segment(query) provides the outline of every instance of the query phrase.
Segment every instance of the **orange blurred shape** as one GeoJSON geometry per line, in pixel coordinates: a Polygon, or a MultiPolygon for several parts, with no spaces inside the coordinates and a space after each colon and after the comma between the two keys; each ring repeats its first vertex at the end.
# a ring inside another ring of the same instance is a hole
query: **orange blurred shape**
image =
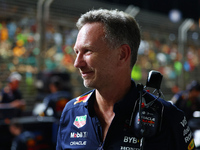
{"type": "Polygon", "coordinates": [[[27,147],[32,147],[36,145],[36,143],[34,139],[29,139],[27,142],[27,147]]]}
{"type": "Polygon", "coordinates": [[[4,122],[7,124],[10,124],[10,120],[11,119],[7,118],[5,120],[4,118],[4,122]]]}
{"type": "Polygon", "coordinates": [[[38,135],[37,137],[36,135],[36,140],[38,141],[42,141],[43,140],[43,136],[42,135],[38,135]]]}
{"type": "Polygon", "coordinates": [[[1,33],[1,40],[4,41],[8,39],[8,30],[6,28],[2,28],[1,33]]]}
{"type": "Polygon", "coordinates": [[[56,107],[55,110],[58,111],[62,111],[64,108],[66,104],[69,100],[67,99],[63,99],[65,98],[61,99],[56,103],[56,107]]]}

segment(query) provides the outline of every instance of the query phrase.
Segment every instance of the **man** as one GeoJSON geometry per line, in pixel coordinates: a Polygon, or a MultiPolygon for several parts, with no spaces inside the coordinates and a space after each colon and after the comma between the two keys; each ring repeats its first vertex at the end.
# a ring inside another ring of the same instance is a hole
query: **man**
{"type": "Polygon", "coordinates": [[[8,78],[8,83],[2,90],[0,94],[0,108],[3,110],[0,112],[4,114],[1,116],[6,117],[6,116],[10,117],[17,117],[21,115],[22,109],[23,109],[25,105],[25,101],[22,99],[22,95],[19,89],[19,85],[22,77],[21,76],[18,72],[12,72],[8,78]],[[13,111],[10,110],[7,114],[7,109],[13,109],[13,111]]]}
{"type": "MultiPolygon", "coordinates": [[[[136,22],[133,17],[120,11],[99,9],[100,10],[92,10],[81,16],[77,23],[79,31],[75,45],[74,50],[77,56],[73,66],[79,69],[86,87],[94,88],[94,90],[88,92],[79,97],[68,102],[63,111],[60,121],[60,125],[58,133],[57,146],[57,150],[78,149],[99,149],[110,150],[114,149],[125,150],[139,150],[140,148],[141,138],[137,136],[133,130],[134,126],[130,123],[131,117],[136,101],[139,97],[139,92],[136,87],[135,83],[131,79],[131,71],[137,59],[137,53],[140,42],[140,30],[136,22]]],[[[145,139],[144,144],[144,150],[173,150],[194,149],[194,144],[192,135],[182,112],[169,103],[163,100],[159,100],[164,107],[161,125],[161,129],[155,136],[145,139]]],[[[148,93],[144,94],[149,98],[156,99],[148,93]]]]}
{"type": "Polygon", "coordinates": [[[72,90],[65,88],[64,87],[64,83],[62,78],[58,76],[54,76],[50,78],[49,88],[51,93],[52,94],[50,94],[44,98],[43,102],[45,105],[44,115],[48,115],[48,108],[52,108],[54,113],[54,115],[56,118],[60,118],[61,113],[63,109],[67,102],[71,99],[72,95],[70,91],[72,90]]]}
{"type": "Polygon", "coordinates": [[[34,149],[35,147],[36,142],[35,137],[35,136],[32,132],[28,131],[24,131],[23,128],[22,124],[20,124],[15,122],[11,122],[10,127],[9,125],[9,129],[12,135],[14,135],[14,138],[13,138],[11,146],[11,150],[25,150],[34,149]]]}
{"type": "Polygon", "coordinates": [[[194,80],[188,85],[186,90],[185,91],[181,91],[173,96],[172,101],[178,108],[184,111],[186,116],[187,120],[189,120],[193,118],[193,113],[196,111],[200,111],[200,84],[199,82],[194,80]]]}

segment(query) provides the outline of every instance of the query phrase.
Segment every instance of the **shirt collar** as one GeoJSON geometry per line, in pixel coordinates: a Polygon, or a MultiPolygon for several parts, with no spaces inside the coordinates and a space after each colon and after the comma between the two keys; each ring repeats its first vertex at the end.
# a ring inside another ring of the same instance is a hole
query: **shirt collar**
{"type": "Polygon", "coordinates": [[[139,93],[137,89],[134,81],[132,79],[131,83],[131,87],[129,91],[122,99],[123,100],[121,100],[114,105],[114,111],[116,114],[127,115],[131,113],[132,112],[136,101],[139,97],[139,93]]]}
{"type": "MultiPolygon", "coordinates": [[[[116,114],[127,115],[131,113],[135,104],[136,101],[139,97],[139,93],[137,89],[134,81],[132,79],[131,81],[131,87],[129,91],[124,97],[123,99],[118,102],[114,105],[114,111],[116,114]]],[[[92,93],[87,103],[86,104],[87,109],[88,107],[89,115],[92,116],[90,117],[95,116],[94,104],[95,98],[96,100],[95,95],[95,90],[92,90],[92,93]]]]}

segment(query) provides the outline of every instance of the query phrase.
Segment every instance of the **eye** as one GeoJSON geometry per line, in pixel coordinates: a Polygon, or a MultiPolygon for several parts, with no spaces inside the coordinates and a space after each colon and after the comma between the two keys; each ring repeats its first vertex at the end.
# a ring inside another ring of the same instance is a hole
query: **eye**
{"type": "Polygon", "coordinates": [[[93,52],[91,50],[87,49],[85,50],[85,54],[91,54],[93,52]]]}

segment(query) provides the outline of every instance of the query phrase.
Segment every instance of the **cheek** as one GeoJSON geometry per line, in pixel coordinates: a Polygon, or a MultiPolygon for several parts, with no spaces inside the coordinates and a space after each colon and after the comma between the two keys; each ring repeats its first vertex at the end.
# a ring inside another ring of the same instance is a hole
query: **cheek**
{"type": "Polygon", "coordinates": [[[106,59],[108,60],[103,59],[98,62],[97,61],[98,65],[100,72],[101,72],[106,75],[109,76],[107,75],[112,75],[116,69],[117,65],[115,61],[114,61],[110,58],[106,59]]]}
{"type": "Polygon", "coordinates": [[[100,58],[102,57],[94,56],[87,56],[86,58],[85,56],[85,61],[88,67],[92,68],[96,68],[102,64],[102,60],[100,58]]]}
{"type": "Polygon", "coordinates": [[[98,68],[102,70],[108,70],[112,68],[112,69],[116,67],[117,67],[117,56],[112,55],[114,54],[108,53],[103,53],[96,55],[92,55],[92,58],[91,56],[89,57],[85,57],[86,62],[88,66],[89,67],[93,68],[98,69],[98,68]]]}
{"type": "Polygon", "coordinates": [[[110,69],[117,69],[115,68],[119,65],[118,64],[116,57],[112,56],[108,56],[105,61],[104,66],[105,67],[109,68],[110,69]]]}

